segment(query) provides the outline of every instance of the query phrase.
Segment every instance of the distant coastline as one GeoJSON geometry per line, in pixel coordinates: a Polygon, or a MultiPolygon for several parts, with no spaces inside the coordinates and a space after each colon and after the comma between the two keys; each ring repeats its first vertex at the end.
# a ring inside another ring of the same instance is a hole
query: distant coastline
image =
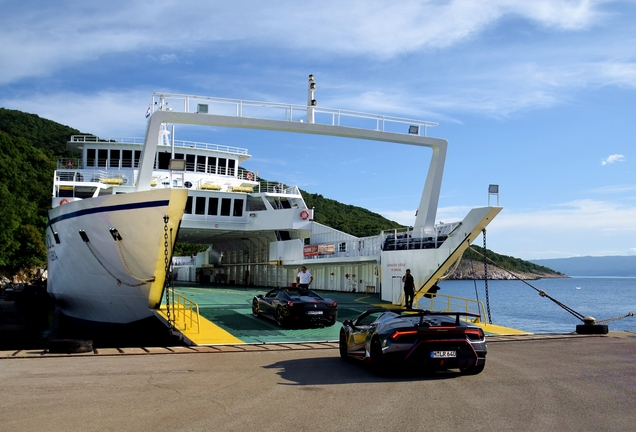
{"type": "MultiPolygon", "coordinates": [[[[512,280],[516,279],[531,280],[535,280],[547,278],[568,278],[569,276],[565,274],[554,272],[527,272],[511,270],[509,271],[491,264],[487,266],[487,278],[490,280],[512,280]]],[[[463,259],[458,266],[445,280],[484,280],[486,271],[483,261],[479,261],[468,259],[463,259]]]]}
{"type": "Polygon", "coordinates": [[[583,276],[614,277],[636,277],[636,255],[631,256],[591,256],[549,259],[530,260],[532,263],[550,268],[562,273],[570,275],[583,276]]]}

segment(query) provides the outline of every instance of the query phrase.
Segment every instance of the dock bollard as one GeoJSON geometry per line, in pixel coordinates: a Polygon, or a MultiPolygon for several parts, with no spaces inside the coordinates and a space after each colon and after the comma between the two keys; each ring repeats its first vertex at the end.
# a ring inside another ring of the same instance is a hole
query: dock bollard
{"type": "Polygon", "coordinates": [[[576,327],[576,334],[607,334],[609,330],[607,324],[596,324],[595,317],[588,316],[583,319],[584,324],[578,325],[576,327]]]}

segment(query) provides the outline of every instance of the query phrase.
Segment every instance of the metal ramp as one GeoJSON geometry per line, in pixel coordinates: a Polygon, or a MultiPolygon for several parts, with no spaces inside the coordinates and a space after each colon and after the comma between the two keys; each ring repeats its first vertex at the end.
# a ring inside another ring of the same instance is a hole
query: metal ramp
{"type": "MultiPolygon", "coordinates": [[[[251,309],[251,303],[254,296],[264,292],[264,288],[240,288],[227,286],[198,286],[176,287],[170,292],[171,304],[169,322],[168,310],[164,304],[153,313],[177,334],[189,345],[281,344],[290,343],[308,343],[337,342],[342,320],[354,318],[361,313],[371,307],[396,307],[390,303],[380,300],[378,294],[334,292],[324,292],[320,294],[338,302],[338,321],[334,326],[319,328],[303,328],[293,329],[281,328],[272,320],[265,317],[253,317],[251,309]]],[[[475,324],[483,328],[487,335],[500,335],[528,334],[522,331],[480,322],[478,320],[475,324]]],[[[436,308],[443,309],[442,304],[438,304],[436,308]]],[[[429,308],[421,303],[420,307],[429,308]]]]}

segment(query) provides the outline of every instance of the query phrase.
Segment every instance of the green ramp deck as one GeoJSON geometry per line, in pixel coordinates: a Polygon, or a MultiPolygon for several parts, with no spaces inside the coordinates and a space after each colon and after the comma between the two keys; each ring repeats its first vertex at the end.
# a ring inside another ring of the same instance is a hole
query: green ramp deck
{"type": "MultiPolygon", "coordinates": [[[[320,296],[338,301],[338,322],[330,327],[295,328],[291,329],[281,328],[272,320],[262,316],[257,318],[252,315],[251,305],[254,296],[265,293],[267,288],[244,288],[224,286],[204,286],[198,285],[175,286],[175,292],[197,304],[199,308],[200,322],[196,329],[178,329],[184,336],[188,342],[197,345],[236,344],[288,343],[311,342],[337,342],[342,321],[353,318],[371,307],[395,307],[388,302],[382,301],[377,294],[330,292],[320,292],[320,296]]],[[[489,334],[513,334],[526,333],[518,330],[478,323],[489,334]]],[[[166,323],[165,306],[155,314],[166,323]]]]}

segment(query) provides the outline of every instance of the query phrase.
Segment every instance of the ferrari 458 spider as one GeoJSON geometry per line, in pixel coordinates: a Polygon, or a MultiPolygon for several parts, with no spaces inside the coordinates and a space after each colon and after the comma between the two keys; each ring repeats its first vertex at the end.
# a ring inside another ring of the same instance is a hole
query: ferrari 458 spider
{"type": "Polygon", "coordinates": [[[337,317],[337,302],[330,299],[325,299],[312,290],[303,290],[296,288],[277,288],[268,292],[264,295],[258,295],[254,297],[252,304],[252,311],[254,316],[265,315],[272,317],[280,327],[287,327],[305,325],[330,326],[335,324],[337,317]]]}
{"type": "Polygon", "coordinates": [[[343,360],[358,359],[370,364],[373,371],[379,374],[387,372],[391,366],[400,368],[405,363],[434,370],[458,368],[463,374],[477,374],[483,371],[485,365],[487,346],[484,333],[482,329],[461,319],[460,316],[478,316],[468,312],[436,312],[425,310],[392,310],[379,308],[366,311],[353,320],[345,320],[340,332],[339,343],[340,356],[343,360]]]}

